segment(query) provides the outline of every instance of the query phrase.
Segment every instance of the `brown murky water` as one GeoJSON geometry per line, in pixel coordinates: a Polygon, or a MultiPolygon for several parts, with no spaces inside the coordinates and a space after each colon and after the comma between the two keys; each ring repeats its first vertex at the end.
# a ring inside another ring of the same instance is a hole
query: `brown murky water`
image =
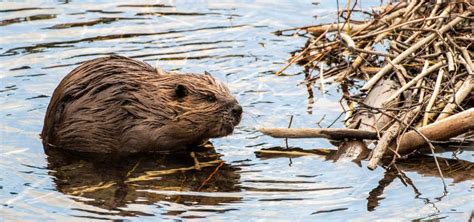
{"type": "MultiPolygon", "coordinates": [[[[19,220],[23,221],[112,219],[129,220],[185,219],[190,218],[205,220],[247,220],[258,219],[285,221],[293,220],[356,221],[381,220],[419,220],[440,219],[450,221],[466,221],[474,208],[473,187],[474,169],[472,153],[441,154],[439,158],[447,185],[447,194],[443,190],[443,185],[431,156],[398,163],[396,168],[385,170],[380,167],[374,171],[367,170],[364,161],[356,163],[339,157],[336,151],[320,150],[317,155],[296,158],[256,156],[254,152],[264,148],[285,146],[285,141],[264,136],[257,131],[257,127],[285,127],[293,114],[293,127],[329,126],[341,113],[339,102],[340,94],[337,86],[327,85],[328,94],[322,95],[314,88],[314,104],[310,104],[306,87],[299,84],[304,76],[301,67],[293,67],[277,78],[273,73],[283,66],[290,53],[304,44],[304,38],[295,36],[276,36],[271,33],[279,29],[334,21],[335,1],[263,1],[64,1],[0,0],[0,220],[19,220]],[[109,54],[120,54],[139,59],[167,70],[178,70],[186,72],[209,72],[227,84],[244,106],[245,117],[233,136],[212,140],[216,149],[198,152],[197,157],[201,163],[201,170],[196,170],[190,156],[156,156],[131,158],[119,163],[94,162],[58,154],[45,155],[38,136],[50,95],[63,76],[83,61],[109,54]]],[[[289,140],[289,146],[310,149],[333,147],[328,141],[314,140],[289,140]]],[[[362,8],[379,5],[379,0],[363,1],[362,8]]],[[[341,126],[340,120],[334,126],[341,126]]]]}

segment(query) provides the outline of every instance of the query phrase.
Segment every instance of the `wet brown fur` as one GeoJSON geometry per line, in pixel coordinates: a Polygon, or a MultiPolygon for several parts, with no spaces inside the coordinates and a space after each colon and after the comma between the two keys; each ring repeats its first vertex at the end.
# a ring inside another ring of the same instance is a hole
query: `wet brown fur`
{"type": "Polygon", "coordinates": [[[145,63],[120,56],[112,56],[87,61],[75,69],[64,78],[54,92],[47,110],[41,136],[45,147],[52,147],[80,152],[128,154],[143,152],[174,152],[194,145],[198,145],[210,138],[222,137],[232,133],[234,127],[241,121],[241,108],[226,86],[217,81],[211,75],[163,73],[145,63]],[[180,97],[176,90],[178,84],[184,87],[186,95],[180,97]]]}

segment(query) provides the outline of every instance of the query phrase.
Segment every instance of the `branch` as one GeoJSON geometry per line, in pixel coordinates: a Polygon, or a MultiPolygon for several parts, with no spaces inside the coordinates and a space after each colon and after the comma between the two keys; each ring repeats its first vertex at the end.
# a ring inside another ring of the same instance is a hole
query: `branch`
{"type": "Polygon", "coordinates": [[[324,128],[320,129],[304,128],[299,129],[289,128],[260,128],[259,131],[266,135],[268,135],[277,138],[325,138],[329,139],[338,140],[349,138],[360,139],[378,139],[376,132],[353,129],[337,128],[324,128]]]}
{"type": "MultiPolygon", "coordinates": [[[[460,135],[474,129],[474,107],[467,110],[433,123],[424,127],[419,128],[418,131],[422,133],[427,138],[430,140],[437,141],[447,140],[448,139],[455,136],[460,135]]],[[[399,146],[398,153],[401,155],[410,153],[416,150],[418,147],[426,144],[426,140],[415,131],[413,130],[402,135],[399,146]]],[[[389,150],[384,154],[392,156],[393,152],[389,150]]],[[[395,147],[396,146],[395,141],[390,146],[395,147]]]]}

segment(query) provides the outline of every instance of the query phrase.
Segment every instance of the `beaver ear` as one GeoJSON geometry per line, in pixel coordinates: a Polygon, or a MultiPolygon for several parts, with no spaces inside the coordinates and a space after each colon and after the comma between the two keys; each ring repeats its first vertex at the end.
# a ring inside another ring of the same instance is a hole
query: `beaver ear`
{"type": "Polygon", "coordinates": [[[212,76],[211,73],[210,73],[206,71],[204,71],[204,74],[210,76],[212,76]]]}
{"type": "Polygon", "coordinates": [[[182,98],[186,96],[187,94],[187,89],[185,88],[186,87],[180,84],[179,84],[177,85],[176,85],[175,89],[176,97],[178,98],[182,98]]]}

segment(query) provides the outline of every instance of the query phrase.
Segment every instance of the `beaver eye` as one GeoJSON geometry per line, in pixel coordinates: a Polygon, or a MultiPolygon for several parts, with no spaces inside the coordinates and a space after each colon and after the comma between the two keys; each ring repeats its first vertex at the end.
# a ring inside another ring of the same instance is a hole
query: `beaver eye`
{"type": "Polygon", "coordinates": [[[208,95],[206,98],[208,102],[215,102],[217,100],[215,96],[213,95],[208,95]]]}
{"type": "Polygon", "coordinates": [[[187,94],[187,89],[182,85],[176,85],[175,89],[176,97],[179,99],[185,97],[187,94]]]}

